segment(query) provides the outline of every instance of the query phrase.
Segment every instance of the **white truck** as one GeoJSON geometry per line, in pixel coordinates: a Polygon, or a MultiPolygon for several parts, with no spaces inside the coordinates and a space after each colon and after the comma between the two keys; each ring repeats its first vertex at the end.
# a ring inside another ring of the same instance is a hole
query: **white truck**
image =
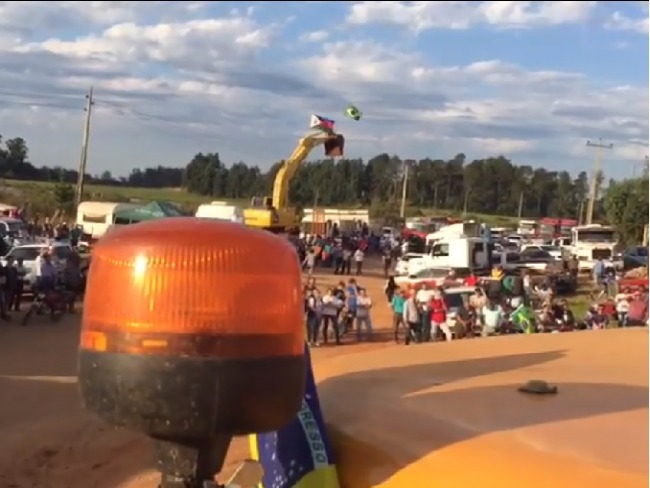
{"type": "Polygon", "coordinates": [[[195,216],[201,218],[221,220],[239,223],[244,223],[244,216],[242,208],[222,201],[214,201],[210,203],[200,205],[197,210],[195,216]]]}
{"type": "Polygon", "coordinates": [[[430,243],[430,250],[428,254],[421,257],[417,257],[411,258],[408,262],[408,275],[412,275],[423,269],[430,268],[467,268],[472,269],[488,267],[488,258],[490,250],[488,242],[480,237],[454,236],[447,236],[430,243]]]}
{"type": "Polygon", "coordinates": [[[577,257],[580,271],[591,271],[596,261],[602,259],[607,267],[613,267],[618,268],[622,264],[614,261],[615,250],[618,239],[614,228],[597,224],[575,226],[571,231],[571,243],[568,247],[569,252],[577,257]]]}

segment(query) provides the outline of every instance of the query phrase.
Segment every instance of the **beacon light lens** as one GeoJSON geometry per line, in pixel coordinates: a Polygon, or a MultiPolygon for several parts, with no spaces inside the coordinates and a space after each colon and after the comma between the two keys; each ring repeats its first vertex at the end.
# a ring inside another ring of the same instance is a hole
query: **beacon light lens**
{"type": "Polygon", "coordinates": [[[123,227],[103,237],[94,248],[83,309],[81,347],[99,352],[231,357],[257,357],[304,354],[304,322],[300,267],[295,251],[286,240],[275,235],[236,224],[188,217],[180,217],[151,221],[123,227]]]}

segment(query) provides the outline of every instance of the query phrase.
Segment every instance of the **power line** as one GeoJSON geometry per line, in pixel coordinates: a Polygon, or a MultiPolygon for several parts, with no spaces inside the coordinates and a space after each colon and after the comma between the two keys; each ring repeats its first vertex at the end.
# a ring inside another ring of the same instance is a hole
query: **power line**
{"type": "Polygon", "coordinates": [[[615,146],[612,143],[606,144],[600,137],[597,142],[587,141],[585,146],[595,148],[596,152],[593,169],[588,203],[587,207],[586,224],[588,225],[592,224],[595,204],[598,194],[599,180],[601,176],[602,159],[603,159],[605,149],[611,149],[615,146]]]}

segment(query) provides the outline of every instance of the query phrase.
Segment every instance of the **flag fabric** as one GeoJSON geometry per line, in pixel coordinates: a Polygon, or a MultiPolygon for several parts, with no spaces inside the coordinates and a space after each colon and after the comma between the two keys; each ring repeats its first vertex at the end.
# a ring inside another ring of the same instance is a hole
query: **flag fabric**
{"type": "Polygon", "coordinates": [[[345,111],[345,115],[350,118],[356,121],[360,120],[362,116],[362,114],[357,107],[353,105],[349,105],[346,109],[345,111]]]}
{"type": "Polygon", "coordinates": [[[278,431],[260,434],[254,434],[249,437],[252,458],[260,462],[264,470],[264,476],[258,488],[340,488],[335,464],[330,442],[327,436],[321,410],[311,364],[309,349],[306,345],[305,350],[307,377],[305,392],[301,408],[295,419],[278,431]]]}
{"type": "Polygon", "coordinates": [[[335,121],[318,115],[312,114],[310,120],[310,128],[315,129],[319,129],[327,131],[334,131],[335,121]]]}

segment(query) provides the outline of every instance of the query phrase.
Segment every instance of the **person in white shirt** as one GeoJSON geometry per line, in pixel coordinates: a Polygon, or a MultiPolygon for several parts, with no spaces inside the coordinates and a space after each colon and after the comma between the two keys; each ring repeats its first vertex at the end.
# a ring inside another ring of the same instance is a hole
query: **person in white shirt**
{"type": "Polygon", "coordinates": [[[354,253],[353,257],[355,262],[356,269],[356,273],[355,273],[357,276],[362,274],[363,263],[364,261],[365,256],[364,252],[360,249],[357,249],[354,253]]]}
{"type": "Polygon", "coordinates": [[[630,310],[630,302],[631,294],[629,289],[623,290],[615,296],[616,311],[619,327],[627,327],[629,308],[630,310]]]}
{"type": "Polygon", "coordinates": [[[336,343],[336,344],[340,344],[340,339],[338,319],[339,312],[343,307],[343,301],[338,298],[334,293],[334,289],[328,289],[322,300],[322,328],[323,342],[327,344],[329,337],[329,328],[331,324],[336,343]]]}
{"type": "Polygon", "coordinates": [[[361,342],[361,330],[363,326],[366,331],[367,339],[371,340],[373,331],[371,318],[370,315],[370,310],[372,306],[372,302],[365,289],[359,288],[358,290],[356,316],[356,328],[357,340],[361,342]]]}
{"type": "Polygon", "coordinates": [[[41,291],[47,291],[55,287],[57,276],[57,268],[52,264],[50,255],[46,252],[44,252],[36,258],[36,270],[37,285],[41,291]]]}
{"type": "Polygon", "coordinates": [[[412,340],[418,343],[421,341],[421,313],[415,296],[411,295],[404,303],[403,314],[403,318],[408,328],[405,343],[408,346],[412,340]]]}
{"type": "Polygon", "coordinates": [[[426,283],[422,283],[419,290],[415,293],[415,300],[420,311],[420,334],[422,342],[427,342],[430,340],[431,326],[431,315],[430,304],[433,294],[433,290],[429,289],[426,283]]]}

